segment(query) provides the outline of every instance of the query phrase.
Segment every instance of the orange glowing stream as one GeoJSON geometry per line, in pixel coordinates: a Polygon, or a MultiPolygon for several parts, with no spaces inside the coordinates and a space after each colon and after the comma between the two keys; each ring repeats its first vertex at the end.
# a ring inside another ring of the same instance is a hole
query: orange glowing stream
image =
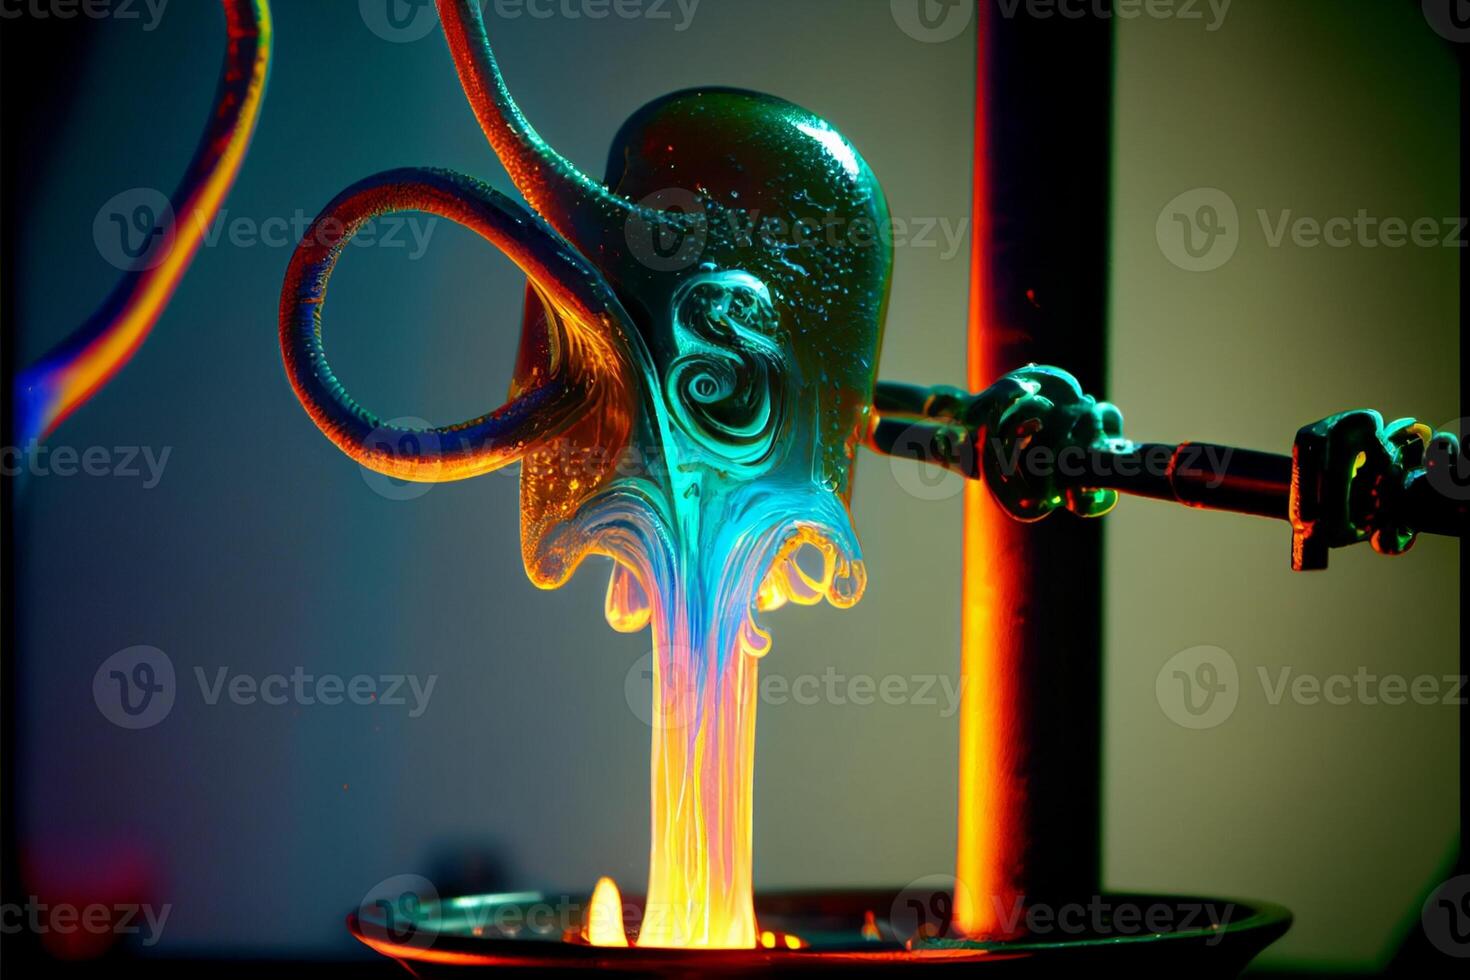
{"type": "MultiPolygon", "coordinates": [[[[617,565],[607,595],[607,619],[615,628],[629,632],[651,623],[655,651],[652,724],[651,846],[648,889],[637,946],[667,948],[755,948],[761,941],[752,905],[752,822],[754,743],[759,659],[771,649],[770,636],[756,624],[753,613],[792,603],[811,605],[826,599],[839,607],[855,603],[864,579],[861,563],[844,556],[828,535],[811,524],[788,530],[774,554],[762,547],[735,547],[726,562],[699,563],[701,568],[726,570],[733,587],[704,590],[697,576],[674,579],[671,589],[646,591],[641,583],[651,569],[617,565]],[[814,576],[799,565],[795,556],[806,546],[822,556],[823,572],[814,576]],[[757,579],[760,567],[771,571],[757,579]]],[[[616,887],[605,878],[598,886],[591,913],[597,924],[584,934],[592,945],[621,945],[621,919],[612,929],[608,909],[618,903],[616,887]]],[[[783,937],[785,948],[800,949],[800,939],[783,937]]]]}

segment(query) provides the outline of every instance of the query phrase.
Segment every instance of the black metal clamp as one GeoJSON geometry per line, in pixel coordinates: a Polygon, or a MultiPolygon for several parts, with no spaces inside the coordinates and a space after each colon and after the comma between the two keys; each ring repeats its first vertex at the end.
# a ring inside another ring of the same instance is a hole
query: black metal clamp
{"type": "Polygon", "coordinates": [[[1293,525],[1291,568],[1301,571],[1327,568],[1329,550],[1367,541],[1381,554],[1397,556],[1410,548],[1419,532],[1464,538],[1470,501],[1470,468],[1460,452],[1460,433],[1438,432],[1410,418],[1386,424],[1376,411],[1358,410],[1335,415],[1298,430],[1291,457],[1207,443],[1134,443],[1122,438],[1122,416],[1114,406],[1086,396],[1071,375],[1054,368],[1032,366],[1012,373],[981,393],[879,382],[868,442],[878,452],[943,466],[971,479],[985,479],[1000,506],[1019,520],[1037,520],[1062,507],[1085,517],[1102,516],[1125,494],[1177,502],[1188,506],[1281,519],[1293,525]]]}

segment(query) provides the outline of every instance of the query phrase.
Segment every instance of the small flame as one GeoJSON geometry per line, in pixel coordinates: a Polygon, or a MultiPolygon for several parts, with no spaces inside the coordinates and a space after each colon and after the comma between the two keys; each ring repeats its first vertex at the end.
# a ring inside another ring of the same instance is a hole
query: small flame
{"type": "Polygon", "coordinates": [[[618,887],[612,879],[604,876],[598,880],[593,893],[583,931],[583,937],[590,945],[600,947],[625,947],[629,945],[624,928],[622,914],[622,901],[618,887]]]}
{"type": "MultiPolygon", "coordinates": [[[[597,880],[583,925],[582,939],[592,946],[610,948],[626,948],[630,946],[623,923],[623,908],[620,892],[614,880],[605,876],[597,880]]],[[[799,936],[767,930],[759,932],[758,942],[761,948],[768,949],[784,948],[793,951],[809,948],[809,944],[799,936]]],[[[868,912],[868,920],[872,920],[872,913],[868,912]]],[[[482,930],[476,929],[474,934],[479,935],[482,930]]]]}

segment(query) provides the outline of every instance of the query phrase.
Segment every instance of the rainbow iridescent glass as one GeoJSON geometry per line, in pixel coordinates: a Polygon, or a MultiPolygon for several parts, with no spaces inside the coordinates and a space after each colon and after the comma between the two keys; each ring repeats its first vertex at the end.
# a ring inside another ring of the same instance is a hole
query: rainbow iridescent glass
{"type": "Polygon", "coordinates": [[[439,12],[461,82],[483,130],[534,214],[475,180],[443,171],[403,170],[372,177],[338,196],[304,238],[289,268],[281,303],[281,345],[293,388],[322,431],[354,459],[385,474],[413,480],[459,479],[520,461],[523,558],[530,578],[544,589],[563,584],[589,554],[613,559],[606,618],[619,631],[651,630],[654,652],[650,872],[640,946],[749,948],[758,942],[752,902],[752,778],[758,664],[772,644],[756,616],[786,602],[852,605],[862,594],[866,578],[848,510],[855,452],[866,434],[892,261],[886,203],[870,169],[827,121],[770,95],[724,89],[683,91],[636,112],[615,139],[608,185],[589,178],[543,142],[515,106],[490,50],[478,4],[468,0],[438,0],[439,12]],[[518,364],[507,405],[471,421],[423,431],[397,429],[355,403],[330,371],[322,343],[322,307],[332,269],[351,235],[376,214],[420,209],[462,222],[502,249],[530,279],[518,364]],[[820,557],[820,569],[795,557],[804,547],[820,557]]]}

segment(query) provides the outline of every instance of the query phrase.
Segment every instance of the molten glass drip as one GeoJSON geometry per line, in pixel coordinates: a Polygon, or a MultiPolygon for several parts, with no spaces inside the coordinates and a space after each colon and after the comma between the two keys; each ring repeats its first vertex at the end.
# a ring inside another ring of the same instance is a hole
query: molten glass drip
{"type": "Polygon", "coordinates": [[[596,542],[594,549],[617,560],[608,592],[608,622],[620,630],[641,620],[651,625],[654,650],[650,870],[644,916],[637,942],[642,947],[752,948],[758,943],[752,891],[752,812],[754,747],[759,659],[770,650],[770,637],[755,621],[763,597],[782,596],[808,605],[824,598],[836,606],[851,606],[861,594],[866,578],[843,502],[815,487],[725,484],[715,474],[699,473],[690,485],[712,487],[719,504],[685,509],[674,525],[664,524],[660,508],[648,506],[643,495],[616,490],[587,507],[584,529],[596,542]],[[796,551],[806,545],[822,556],[822,571],[814,576],[796,564],[796,551]]]}
{"type": "Polygon", "coordinates": [[[532,580],[549,589],[560,585],[589,553],[615,561],[606,596],[606,618],[613,628],[626,633],[650,627],[653,650],[650,867],[645,911],[637,942],[642,947],[754,948],[758,940],[752,897],[752,794],[759,659],[771,650],[771,637],[757,622],[759,613],[788,603],[851,606],[864,590],[865,574],[845,498],[832,485],[820,439],[796,415],[802,381],[789,330],[776,314],[766,284],[744,271],[708,272],[688,278],[668,300],[674,367],[644,376],[623,389],[657,393],[632,429],[635,466],[602,464],[590,491],[569,494],[565,460],[589,458],[597,445],[574,428],[522,460],[523,543],[532,580]]]}

